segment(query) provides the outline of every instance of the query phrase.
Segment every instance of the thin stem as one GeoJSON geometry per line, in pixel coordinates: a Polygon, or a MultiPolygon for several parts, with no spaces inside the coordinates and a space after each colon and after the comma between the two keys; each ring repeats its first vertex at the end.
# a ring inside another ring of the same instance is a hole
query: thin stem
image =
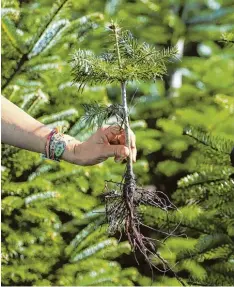
{"type": "Polygon", "coordinates": [[[114,27],[115,41],[117,51],[118,63],[120,69],[122,69],[121,58],[120,53],[118,40],[118,36],[117,25],[114,24],[114,27]]]}
{"type": "MultiPolygon", "coordinates": [[[[130,133],[130,129],[128,115],[128,109],[126,93],[126,81],[122,81],[121,84],[121,89],[122,103],[124,111],[124,122],[126,138],[126,143],[124,144],[128,147],[129,151],[129,156],[127,160],[127,171],[126,173],[127,177],[134,178],[133,168],[132,157],[131,148],[130,133]]],[[[113,29],[115,36],[115,42],[117,51],[118,63],[120,69],[122,69],[121,58],[118,40],[118,27],[117,25],[113,23],[113,29]]]]}
{"type": "Polygon", "coordinates": [[[123,105],[124,113],[124,123],[125,127],[126,141],[125,145],[129,148],[129,156],[127,162],[127,175],[131,176],[132,177],[134,176],[133,171],[132,157],[131,148],[130,134],[130,130],[128,116],[128,110],[126,92],[126,82],[122,82],[121,85],[122,104],[123,105]]]}

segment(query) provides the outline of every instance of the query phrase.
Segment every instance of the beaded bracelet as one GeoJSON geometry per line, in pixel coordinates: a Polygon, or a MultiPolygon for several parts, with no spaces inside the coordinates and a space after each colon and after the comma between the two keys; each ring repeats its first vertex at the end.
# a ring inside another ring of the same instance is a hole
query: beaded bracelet
{"type": "Polygon", "coordinates": [[[59,132],[59,128],[57,127],[52,130],[47,137],[45,149],[45,154],[41,156],[43,156],[45,158],[52,159],[50,160],[60,161],[60,159],[65,150],[67,144],[62,133],[59,132]]]}

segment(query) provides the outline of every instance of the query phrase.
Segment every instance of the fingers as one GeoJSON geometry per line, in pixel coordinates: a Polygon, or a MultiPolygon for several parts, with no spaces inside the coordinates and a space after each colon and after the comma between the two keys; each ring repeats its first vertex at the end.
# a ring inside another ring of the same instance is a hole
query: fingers
{"type": "Polygon", "coordinates": [[[108,145],[103,148],[103,156],[108,157],[115,157],[115,159],[117,159],[122,160],[129,156],[129,150],[126,146],[122,145],[108,145]]]}
{"type": "MultiPolygon", "coordinates": [[[[105,126],[102,130],[102,132],[107,140],[109,144],[116,145],[125,145],[126,141],[126,138],[125,131],[118,126],[105,126]]],[[[133,161],[136,162],[137,149],[136,148],[136,139],[135,135],[131,129],[130,131],[130,142],[132,158],[133,161]]],[[[117,158],[116,156],[116,160],[119,160],[118,156],[117,158]]]]}
{"type": "Polygon", "coordinates": [[[124,133],[124,130],[118,126],[104,126],[104,127],[100,129],[102,134],[104,135],[110,144],[118,141],[120,136],[124,133]]]}
{"type": "MultiPolygon", "coordinates": [[[[136,148],[136,139],[135,135],[131,129],[130,131],[130,141],[131,153],[133,162],[136,162],[137,149],[136,148]]],[[[125,145],[126,139],[125,133],[122,133],[124,134],[119,135],[118,140],[119,138],[119,144],[124,145],[125,145]]]]}

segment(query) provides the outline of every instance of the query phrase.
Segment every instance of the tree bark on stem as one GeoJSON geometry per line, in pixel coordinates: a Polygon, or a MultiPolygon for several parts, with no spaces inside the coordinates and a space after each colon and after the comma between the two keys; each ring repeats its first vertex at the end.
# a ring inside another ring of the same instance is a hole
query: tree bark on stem
{"type": "Polygon", "coordinates": [[[126,91],[126,82],[121,82],[121,87],[122,103],[124,111],[124,127],[126,136],[126,140],[125,145],[128,147],[129,151],[129,156],[127,160],[127,171],[126,175],[131,178],[134,179],[133,167],[132,156],[131,147],[130,134],[130,130],[128,114],[128,109],[126,91]]]}

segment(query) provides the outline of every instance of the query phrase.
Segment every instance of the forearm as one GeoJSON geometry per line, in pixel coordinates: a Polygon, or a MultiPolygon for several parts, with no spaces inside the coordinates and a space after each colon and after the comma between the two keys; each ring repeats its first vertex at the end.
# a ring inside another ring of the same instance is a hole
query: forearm
{"type": "Polygon", "coordinates": [[[25,112],[5,98],[1,97],[2,128],[2,132],[1,134],[3,143],[6,143],[14,146],[32,151],[43,153],[45,148],[46,140],[47,135],[50,133],[50,129],[43,124],[33,118],[25,112]]]}
{"type": "MultiPolygon", "coordinates": [[[[40,153],[44,153],[47,137],[52,130],[32,117],[15,105],[5,98],[1,96],[2,106],[1,104],[2,122],[2,132],[1,134],[2,138],[2,142],[13,146],[32,151],[40,153]]],[[[70,161],[73,155],[73,150],[67,146],[62,158],[70,161]]],[[[71,138],[67,134],[65,137],[71,138]]]]}
{"type": "MultiPolygon", "coordinates": [[[[104,161],[109,157],[114,157],[117,161],[122,160],[128,156],[130,151],[125,145],[125,136],[122,129],[117,126],[102,127],[86,141],[83,143],[68,135],[63,135],[63,141],[59,142],[61,136],[57,142],[63,145],[65,140],[65,149],[62,154],[61,158],[71,163],[79,165],[93,165],[104,161]]],[[[2,115],[2,142],[20,148],[40,153],[45,153],[45,147],[47,142],[47,138],[51,131],[48,127],[36,120],[4,97],[0,100],[2,101],[1,111],[2,115]]],[[[135,136],[131,131],[131,147],[134,161],[136,161],[136,153],[135,136]]]]}

